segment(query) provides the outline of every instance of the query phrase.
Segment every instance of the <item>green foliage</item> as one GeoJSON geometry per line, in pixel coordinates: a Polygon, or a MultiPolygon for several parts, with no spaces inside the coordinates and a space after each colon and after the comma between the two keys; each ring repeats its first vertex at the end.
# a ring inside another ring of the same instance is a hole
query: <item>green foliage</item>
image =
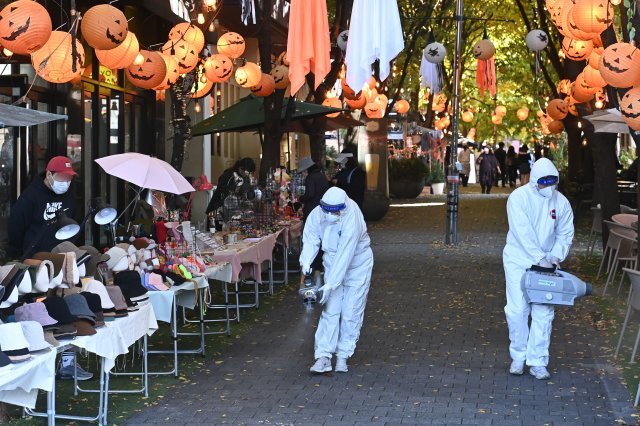
{"type": "Polygon", "coordinates": [[[427,167],[423,161],[415,156],[410,158],[391,158],[388,163],[389,167],[389,180],[402,180],[417,181],[424,178],[428,171],[427,167]]]}
{"type": "Polygon", "coordinates": [[[444,168],[441,162],[436,161],[431,165],[431,169],[428,173],[427,181],[428,179],[429,184],[434,183],[441,183],[445,182],[445,177],[444,168]]]}

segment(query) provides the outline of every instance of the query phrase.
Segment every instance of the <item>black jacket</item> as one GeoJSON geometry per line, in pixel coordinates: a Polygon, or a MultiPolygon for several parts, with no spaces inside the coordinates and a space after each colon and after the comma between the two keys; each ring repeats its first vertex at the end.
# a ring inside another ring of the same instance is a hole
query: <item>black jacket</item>
{"type": "Polygon", "coordinates": [[[233,168],[229,168],[224,171],[222,175],[218,179],[218,183],[216,189],[213,193],[212,197],[207,207],[206,212],[207,214],[211,212],[215,211],[222,206],[226,197],[233,191],[235,183],[234,170],[233,168]]]}
{"type": "Polygon", "coordinates": [[[319,205],[321,199],[324,194],[329,188],[329,184],[326,178],[319,168],[313,166],[309,171],[309,173],[305,180],[305,193],[298,200],[303,203],[303,219],[306,219],[307,217],[314,208],[319,205]]]}
{"type": "Polygon", "coordinates": [[[357,166],[350,169],[344,169],[337,173],[335,177],[337,181],[336,186],[344,190],[351,199],[357,203],[360,208],[362,208],[363,199],[366,186],[366,176],[364,171],[359,167],[357,166]]]}
{"type": "Polygon", "coordinates": [[[67,209],[67,217],[74,218],[75,199],[72,187],[65,193],[60,195],[56,194],[45,185],[42,178],[37,177],[24,191],[12,207],[10,213],[8,225],[8,234],[9,244],[16,254],[32,254],[39,251],[49,251],[61,242],[55,238],[55,230],[53,226],[46,227],[47,220],[54,218],[57,211],[61,209],[67,209]],[[34,243],[34,248],[29,250],[34,243]]]}
{"type": "Polygon", "coordinates": [[[494,155],[502,169],[505,164],[506,160],[506,152],[503,148],[499,148],[495,150],[494,155]]]}

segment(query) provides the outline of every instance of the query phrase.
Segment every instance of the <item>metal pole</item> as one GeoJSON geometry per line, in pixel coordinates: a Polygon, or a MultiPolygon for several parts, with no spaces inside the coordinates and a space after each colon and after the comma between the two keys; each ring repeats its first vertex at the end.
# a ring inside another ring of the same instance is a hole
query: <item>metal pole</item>
{"type": "Polygon", "coordinates": [[[457,244],[458,205],[459,201],[459,174],[456,166],[457,160],[457,150],[459,130],[460,102],[461,59],[462,46],[463,20],[463,0],[457,0],[455,17],[456,23],[456,33],[454,63],[453,108],[453,122],[452,135],[450,149],[450,158],[449,171],[447,177],[447,213],[446,236],[446,244],[457,244]]]}

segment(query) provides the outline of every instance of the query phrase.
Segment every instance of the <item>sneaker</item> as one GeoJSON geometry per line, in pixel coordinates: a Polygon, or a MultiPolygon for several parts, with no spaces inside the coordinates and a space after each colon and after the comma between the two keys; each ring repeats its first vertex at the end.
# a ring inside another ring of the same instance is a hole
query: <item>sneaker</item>
{"type": "Polygon", "coordinates": [[[310,368],[310,372],[315,373],[319,373],[330,372],[332,371],[332,367],[330,359],[327,357],[321,357],[316,360],[316,361],[312,367],[310,368]]]}
{"type": "Polygon", "coordinates": [[[524,362],[522,361],[518,361],[514,360],[511,364],[509,371],[510,374],[515,375],[522,375],[524,371],[524,362]]]}
{"type": "MultiPolygon", "coordinates": [[[[59,369],[58,374],[58,378],[62,380],[74,380],[74,365],[68,365],[59,369]]],[[[84,370],[77,364],[77,380],[80,381],[88,380],[92,378],[93,374],[84,370]]]]}
{"type": "Polygon", "coordinates": [[[550,374],[546,368],[547,367],[541,366],[532,366],[534,367],[530,367],[529,372],[534,377],[539,380],[545,380],[550,379],[550,374]]]}
{"type": "Polygon", "coordinates": [[[344,373],[348,372],[347,359],[338,357],[336,360],[335,371],[338,372],[344,373]]]}

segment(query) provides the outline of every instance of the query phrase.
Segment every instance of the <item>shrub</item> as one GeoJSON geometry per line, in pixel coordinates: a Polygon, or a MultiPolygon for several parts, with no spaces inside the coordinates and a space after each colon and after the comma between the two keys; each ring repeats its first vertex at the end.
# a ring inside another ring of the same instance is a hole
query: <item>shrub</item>
{"type": "Polygon", "coordinates": [[[421,159],[414,157],[409,158],[395,158],[389,159],[389,179],[398,180],[404,180],[417,181],[424,178],[428,171],[427,167],[421,159]]]}

